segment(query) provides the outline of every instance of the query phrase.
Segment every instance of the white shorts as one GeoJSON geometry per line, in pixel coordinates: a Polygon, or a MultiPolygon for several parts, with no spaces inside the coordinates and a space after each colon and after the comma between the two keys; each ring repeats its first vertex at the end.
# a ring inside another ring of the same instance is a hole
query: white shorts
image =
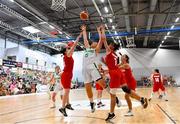
{"type": "Polygon", "coordinates": [[[62,85],[61,87],[59,83],[57,84],[55,84],[54,89],[54,91],[52,92],[58,93],[59,91],[60,95],[63,95],[63,90],[62,85]]]}
{"type": "Polygon", "coordinates": [[[84,82],[85,84],[88,83],[95,81],[97,81],[97,80],[102,78],[102,77],[99,72],[97,68],[95,66],[92,68],[84,68],[83,71],[84,82]]]}
{"type": "Polygon", "coordinates": [[[118,90],[118,88],[110,88],[110,93],[114,95],[116,95],[116,94],[118,90]]]}

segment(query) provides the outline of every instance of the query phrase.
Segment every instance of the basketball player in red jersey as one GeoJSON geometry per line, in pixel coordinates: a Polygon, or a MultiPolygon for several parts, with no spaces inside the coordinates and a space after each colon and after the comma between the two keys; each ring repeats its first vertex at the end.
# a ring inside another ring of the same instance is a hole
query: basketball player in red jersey
{"type": "MultiPolygon", "coordinates": [[[[136,81],[132,73],[131,66],[130,68],[129,61],[129,57],[125,54],[121,56],[121,64],[119,66],[121,70],[122,68],[122,71],[124,74],[125,79],[128,87],[132,90],[135,91],[136,87],[136,81]]],[[[130,97],[131,96],[127,93],[125,93],[125,98],[128,105],[129,110],[125,116],[133,116],[132,109],[132,103],[130,97]]]]}
{"type": "Polygon", "coordinates": [[[69,94],[71,86],[71,81],[73,76],[73,72],[74,60],[72,56],[75,48],[76,47],[78,42],[82,35],[82,33],[80,33],[80,34],[77,38],[75,42],[69,42],[66,48],[62,50],[62,52],[64,56],[63,58],[64,62],[64,69],[61,76],[61,81],[63,89],[63,93],[62,106],[59,110],[64,116],[67,116],[66,109],[67,108],[71,110],[75,110],[71,107],[71,104],[67,104],[69,99],[69,94]]]}
{"type": "Polygon", "coordinates": [[[102,38],[104,38],[104,44],[106,51],[106,56],[105,60],[109,71],[110,79],[110,95],[111,99],[110,112],[105,120],[105,121],[109,121],[115,117],[114,111],[116,102],[116,95],[117,89],[121,87],[124,92],[130,95],[130,97],[131,97],[141,102],[142,106],[145,108],[147,108],[148,104],[147,98],[141,97],[138,95],[132,90],[128,87],[124,78],[124,76],[121,69],[119,67],[117,63],[117,60],[118,58],[115,52],[115,51],[119,49],[120,45],[113,42],[108,45],[106,39],[105,33],[105,29],[103,27],[102,36],[103,34],[102,38]]]}
{"type": "Polygon", "coordinates": [[[163,93],[163,95],[160,95],[159,98],[161,99],[163,96],[165,99],[165,101],[168,101],[166,97],[166,93],[165,88],[163,85],[163,78],[159,71],[159,69],[155,69],[153,73],[152,73],[150,78],[151,78],[152,83],[153,81],[153,92],[151,93],[151,97],[149,99],[150,102],[152,98],[154,94],[154,93],[158,92],[159,95],[159,89],[161,89],[163,93]]]}

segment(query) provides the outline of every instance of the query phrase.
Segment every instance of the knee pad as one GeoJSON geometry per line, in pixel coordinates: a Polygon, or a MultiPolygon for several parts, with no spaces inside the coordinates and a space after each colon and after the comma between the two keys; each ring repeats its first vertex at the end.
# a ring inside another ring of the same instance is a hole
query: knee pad
{"type": "Polygon", "coordinates": [[[124,92],[130,94],[131,93],[131,89],[126,86],[123,86],[122,89],[124,92]]]}

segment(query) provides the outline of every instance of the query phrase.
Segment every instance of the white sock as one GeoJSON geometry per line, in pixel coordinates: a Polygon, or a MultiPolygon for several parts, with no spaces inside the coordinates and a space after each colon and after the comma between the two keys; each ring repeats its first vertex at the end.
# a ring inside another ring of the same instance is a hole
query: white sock
{"type": "Polygon", "coordinates": [[[163,94],[164,99],[167,99],[167,96],[165,92],[163,94]]]}
{"type": "Polygon", "coordinates": [[[152,91],[150,98],[152,98],[154,94],[152,91]]]}

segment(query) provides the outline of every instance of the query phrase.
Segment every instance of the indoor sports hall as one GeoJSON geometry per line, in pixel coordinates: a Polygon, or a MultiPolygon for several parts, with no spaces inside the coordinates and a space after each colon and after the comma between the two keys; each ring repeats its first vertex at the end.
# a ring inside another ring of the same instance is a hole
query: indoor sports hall
{"type": "Polygon", "coordinates": [[[0,0],[0,124],[104,124],[108,123],[113,124],[180,124],[180,38],[180,0],[0,0]]]}

